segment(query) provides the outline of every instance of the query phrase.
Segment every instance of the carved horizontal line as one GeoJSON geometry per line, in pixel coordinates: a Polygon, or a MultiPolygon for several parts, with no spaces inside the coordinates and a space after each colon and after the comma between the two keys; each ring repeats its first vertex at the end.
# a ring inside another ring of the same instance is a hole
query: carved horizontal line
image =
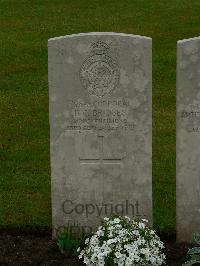
{"type": "Polygon", "coordinates": [[[102,160],[107,161],[116,161],[124,159],[122,158],[105,158],[102,160]]]}
{"type": "Polygon", "coordinates": [[[105,158],[101,159],[99,158],[79,158],[79,160],[84,161],[100,161],[98,160],[107,161],[118,161],[124,159],[122,158],[105,158]]]}
{"type": "Polygon", "coordinates": [[[96,161],[94,160],[98,161],[102,159],[99,158],[93,158],[95,159],[89,158],[84,158],[86,159],[82,158],[79,158],[79,160],[84,161],[96,161]]]}

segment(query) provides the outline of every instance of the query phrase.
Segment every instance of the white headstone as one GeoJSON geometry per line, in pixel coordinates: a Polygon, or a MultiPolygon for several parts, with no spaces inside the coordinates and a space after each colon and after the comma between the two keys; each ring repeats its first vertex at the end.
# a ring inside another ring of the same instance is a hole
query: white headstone
{"type": "Polygon", "coordinates": [[[177,125],[177,241],[192,241],[193,233],[200,231],[200,37],[196,38],[179,41],[177,47],[177,125]]]}
{"type": "Polygon", "coordinates": [[[123,215],[145,217],[151,221],[152,215],[152,65],[152,43],[151,38],[117,33],[86,33],[55,38],[48,40],[49,58],[49,87],[50,121],[51,153],[52,199],[53,229],[64,227],[75,227],[86,231],[99,225],[101,219],[114,213],[123,215]]]}

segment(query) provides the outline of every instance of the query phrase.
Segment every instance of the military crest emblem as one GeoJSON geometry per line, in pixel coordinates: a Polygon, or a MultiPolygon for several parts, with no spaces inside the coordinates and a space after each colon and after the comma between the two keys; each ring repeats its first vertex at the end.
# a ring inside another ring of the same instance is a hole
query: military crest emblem
{"type": "Polygon", "coordinates": [[[90,55],[86,58],[81,67],[80,72],[80,79],[83,86],[88,91],[89,95],[93,96],[102,97],[108,94],[115,89],[118,84],[119,80],[119,68],[117,64],[116,59],[111,56],[109,52],[110,48],[106,43],[101,41],[96,41],[98,42],[93,43],[90,55]]]}

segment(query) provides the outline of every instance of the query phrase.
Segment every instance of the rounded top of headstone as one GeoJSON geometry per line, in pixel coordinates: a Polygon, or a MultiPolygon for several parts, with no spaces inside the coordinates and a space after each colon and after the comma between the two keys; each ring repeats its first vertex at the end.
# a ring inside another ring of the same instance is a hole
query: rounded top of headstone
{"type": "Polygon", "coordinates": [[[115,36],[128,37],[137,38],[141,39],[152,40],[152,38],[144,36],[137,35],[124,33],[108,32],[89,32],[87,33],[81,33],[68,35],[57,37],[51,38],[47,41],[49,42],[58,40],[62,39],[78,37],[91,36],[115,36]]]}
{"type": "Polygon", "coordinates": [[[200,36],[196,37],[180,40],[176,42],[179,44],[192,41],[199,40],[200,40],[200,36]]]}

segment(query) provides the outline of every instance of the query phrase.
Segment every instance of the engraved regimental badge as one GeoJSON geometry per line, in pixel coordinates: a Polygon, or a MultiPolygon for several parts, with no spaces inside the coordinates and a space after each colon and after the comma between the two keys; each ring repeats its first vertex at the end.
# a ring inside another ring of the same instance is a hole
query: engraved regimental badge
{"type": "Polygon", "coordinates": [[[105,43],[101,41],[96,41],[98,42],[93,43],[91,53],[88,58],[84,61],[82,66],[80,70],[80,79],[82,84],[84,88],[88,90],[88,93],[92,96],[102,97],[108,94],[115,89],[119,81],[119,68],[115,59],[111,57],[109,53],[110,47],[105,43]]]}

